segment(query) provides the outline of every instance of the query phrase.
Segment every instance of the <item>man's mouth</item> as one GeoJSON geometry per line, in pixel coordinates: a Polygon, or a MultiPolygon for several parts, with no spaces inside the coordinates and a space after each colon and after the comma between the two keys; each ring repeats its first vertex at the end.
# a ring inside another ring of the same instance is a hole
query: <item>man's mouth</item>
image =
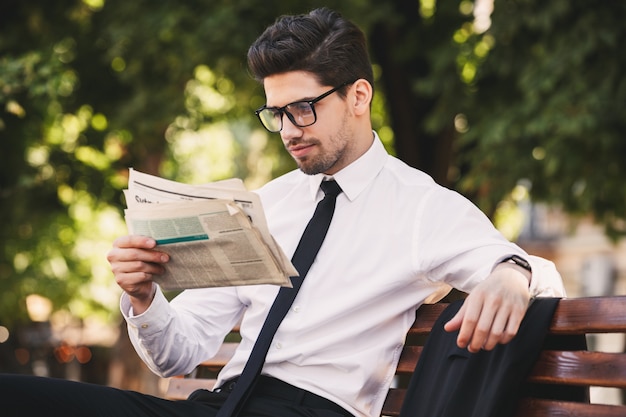
{"type": "Polygon", "coordinates": [[[290,145],[288,148],[289,153],[294,157],[297,158],[302,158],[307,156],[311,151],[315,145],[316,144],[310,143],[307,144],[303,143],[298,143],[300,144],[290,145]]]}

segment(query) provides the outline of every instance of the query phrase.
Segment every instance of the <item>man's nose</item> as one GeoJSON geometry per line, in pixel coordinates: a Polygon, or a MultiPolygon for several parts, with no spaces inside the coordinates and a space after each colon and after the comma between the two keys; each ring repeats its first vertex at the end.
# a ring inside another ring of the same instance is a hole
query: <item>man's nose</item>
{"type": "Polygon", "coordinates": [[[302,135],[303,129],[295,125],[287,115],[283,113],[282,118],[282,128],[280,132],[281,138],[285,141],[289,141],[290,139],[299,137],[302,135]]]}

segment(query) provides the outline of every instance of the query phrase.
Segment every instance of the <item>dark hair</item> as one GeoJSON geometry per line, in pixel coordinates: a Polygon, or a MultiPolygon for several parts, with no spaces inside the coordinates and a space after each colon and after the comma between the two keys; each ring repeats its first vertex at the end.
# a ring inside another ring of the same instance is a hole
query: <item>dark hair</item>
{"type": "Polygon", "coordinates": [[[268,76],[293,71],[305,71],[313,74],[322,85],[335,86],[362,78],[367,80],[373,87],[373,75],[364,34],[355,24],[345,19],[337,12],[324,8],[320,8],[303,15],[281,16],[270,26],[263,33],[250,47],[248,53],[248,64],[251,72],[255,79],[260,82],[268,76]]]}

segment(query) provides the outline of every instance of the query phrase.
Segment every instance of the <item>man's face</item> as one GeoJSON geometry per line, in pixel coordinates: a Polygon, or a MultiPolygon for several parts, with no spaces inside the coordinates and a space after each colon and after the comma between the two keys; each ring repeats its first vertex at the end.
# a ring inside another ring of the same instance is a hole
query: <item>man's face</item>
{"type": "MultiPolygon", "coordinates": [[[[317,117],[315,123],[306,127],[299,127],[293,124],[284,113],[280,133],[284,146],[294,159],[303,172],[310,175],[321,173],[332,175],[346,166],[356,159],[353,142],[353,127],[354,119],[345,100],[335,92],[314,104],[315,113],[317,117]]],[[[269,76],[264,79],[264,85],[268,107],[281,107],[297,101],[311,100],[335,87],[320,85],[316,78],[308,72],[296,71],[269,76]]],[[[351,85],[344,88],[349,91],[351,85]]]]}

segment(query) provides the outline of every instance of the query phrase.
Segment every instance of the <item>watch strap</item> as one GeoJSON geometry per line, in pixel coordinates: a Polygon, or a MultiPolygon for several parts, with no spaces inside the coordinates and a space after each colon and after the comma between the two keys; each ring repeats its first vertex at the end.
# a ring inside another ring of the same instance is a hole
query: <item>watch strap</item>
{"type": "Polygon", "coordinates": [[[521,267],[531,273],[532,273],[532,268],[529,262],[525,259],[518,255],[511,255],[502,259],[500,263],[504,263],[506,262],[515,264],[521,267]]]}

